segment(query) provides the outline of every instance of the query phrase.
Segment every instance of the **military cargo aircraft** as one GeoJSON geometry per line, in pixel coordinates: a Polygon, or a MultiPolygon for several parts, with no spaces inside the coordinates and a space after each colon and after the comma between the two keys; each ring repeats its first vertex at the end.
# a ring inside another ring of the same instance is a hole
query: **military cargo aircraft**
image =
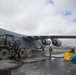
{"type": "Polygon", "coordinates": [[[60,38],[76,38],[76,36],[28,36],[20,34],[13,32],[3,29],[0,28],[0,59],[5,59],[16,55],[17,53],[19,56],[20,57],[25,57],[26,51],[28,49],[33,50],[37,49],[41,48],[39,49],[44,49],[46,45],[47,46],[50,46],[51,44],[55,46],[61,46],[62,42],[59,40],[57,39],[60,38]]]}

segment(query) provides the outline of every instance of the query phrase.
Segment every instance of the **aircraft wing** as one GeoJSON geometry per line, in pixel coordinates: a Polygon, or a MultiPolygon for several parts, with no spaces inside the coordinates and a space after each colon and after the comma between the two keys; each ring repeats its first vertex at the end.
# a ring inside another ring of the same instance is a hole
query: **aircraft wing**
{"type": "Polygon", "coordinates": [[[62,44],[63,43],[59,40],[58,39],[58,38],[63,39],[76,39],[76,36],[71,35],[73,36],[70,35],[66,36],[65,34],[64,36],[58,35],[60,36],[56,35],[54,36],[23,36],[24,38],[25,39],[29,41],[39,40],[40,39],[44,45],[50,45],[51,43],[55,46],[61,46],[62,44]],[[50,42],[47,38],[51,39],[51,40],[50,42]]]}
{"type": "Polygon", "coordinates": [[[0,27],[0,34],[5,34],[14,35],[17,40],[20,40],[24,45],[26,43],[28,46],[30,42],[32,45],[32,42],[41,41],[40,44],[42,42],[43,45],[50,45],[51,43],[55,46],[60,46],[61,45],[61,41],[57,39],[60,39],[58,38],[63,39],[76,39],[76,36],[72,35],[56,35],[42,36],[29,36],[21,34],[20,34],[13,32],[12,32],[8,30],[2,29],[0,27]],[[46,38],[52,39],[50,41],[46,38]]]}
{"type": "Polygon", "coordinates": [[[23,38],[24,38],[31,41],[34,40],[39,40],[39,39],[43,40],[47,38],[54,39],[54,38],[59,39],[57,38],[66,39],[76,39],[76,36],[70,35],[66,35],[68,36],[64,35],[60,36],[62,35],[56,35],[54,36],[23,36],[23,38]]]}
{"type": "Polygon", "coordinates": [[[56,38],[67,39],[76,39],[76,36],[72,35],[61,35],[63,36],[59,35],[60,36],[56,35],[54,36],[50,36],[50,38],[56,38]]]}

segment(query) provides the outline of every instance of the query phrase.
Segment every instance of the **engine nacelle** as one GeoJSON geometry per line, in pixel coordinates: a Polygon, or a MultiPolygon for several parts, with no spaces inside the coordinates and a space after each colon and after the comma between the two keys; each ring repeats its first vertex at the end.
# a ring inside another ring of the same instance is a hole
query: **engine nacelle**
{"type": "Polygon", "coordinates": [[[45,45],[50,45],[51,43],[51,41],[47,39],[43,40],[42,39],[42,44],[45,45]]]}
{"type": "Polygon", "coordinates": [[[57,39],[53,39],[52,42],[53,45],[56,46],[61,46],[62,44],[62,42],[61,41],[57,39]]]}

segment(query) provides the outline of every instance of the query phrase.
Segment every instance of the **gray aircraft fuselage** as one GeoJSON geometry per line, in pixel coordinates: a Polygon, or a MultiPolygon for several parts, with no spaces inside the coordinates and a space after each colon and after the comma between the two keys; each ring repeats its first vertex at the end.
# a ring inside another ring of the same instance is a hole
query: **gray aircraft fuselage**
{"type": "Polygon", "coordinates": [[[70,35],[66,36],[67,35],[63,36],[62,35],[60,36],[55,36],[57,35],[53,36],[29,36],[20,34],[13,32],[0,28],[0,36],[1,34],[5,34],[14,35],[15,36],[15,40],[19,40],[21,44],[20,46],[21,48],[32,49],[39,48],[43,49],[47,46],[50,46],[52,42],[52,45],[57,46],[61,46],[62,42],[59,40],[57,39],[60,38],[65,38],[72,39],[76,39],[76,36],[71,35],[73,36],[70,35]],[[50,40],[48,40],[49,37],[50,40]]]}
{"type": "Polygon", "coordinates": [[[26,38],[25,40],[24,36],[27,37],[27,36],[13,32],[3,29],[0,28],[0,34],[5,34],[14,35],[15,36],[15,40],[19,40],[21,44],[21,48],[22,47],[29,49],[42,48],[43,48],[47,45],[43,45],[41,40],[35,40],[31,39],[29,40],[26,38]]]}
{"type": "Polygon", "coordinates": [[[14,35],[15,36],[15,40],[19,40],[21,44],[20,47],[22,48],[23,47],[28,49],[32,49],[39,48],[44,49],[46,45],[47,46],[50,46],[52,42],[52,45],[57,46],[61,46],[62,42],[59,40],[57,39],[60,38],[65,38],[72,39],[76,39],[76,36],[65,36],[67,35],[63,36],[55,36],[57,35],[53,36],[29,36],[20,34],[13,32],[0,28],[0,36],[1,34],[5,34],[14,35]],[[50,38],[50,40],[47,39],[50,38]]]}

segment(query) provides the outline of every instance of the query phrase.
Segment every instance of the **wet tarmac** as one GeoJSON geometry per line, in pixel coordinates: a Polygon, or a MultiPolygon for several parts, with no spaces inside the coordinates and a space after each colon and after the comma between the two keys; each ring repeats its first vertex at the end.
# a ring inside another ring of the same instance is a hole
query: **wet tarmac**
{"type": "Polygon", "coordinates": [[[49,58],[49,55],[46,53],[48,53],[46,50],[45,52],[41,52],[40,56],[41,55],[43,54],[43,56],[35,58],[25,59],[26,60],[21,60],[18,62],[22,62],[24,63],[20,66],[16,68],[12,69],[0,70],[0,75],[76,75],[76,64],[72,64],[72,63],[68,61],[64,61],[63,58],[63,53],[65,52],[61,51],[60,51],[59,55],[58,52],[53,54],[52,57],[51,61],[49,58]],[[46,55],[48,56],[45,56],[46,55]]]}

